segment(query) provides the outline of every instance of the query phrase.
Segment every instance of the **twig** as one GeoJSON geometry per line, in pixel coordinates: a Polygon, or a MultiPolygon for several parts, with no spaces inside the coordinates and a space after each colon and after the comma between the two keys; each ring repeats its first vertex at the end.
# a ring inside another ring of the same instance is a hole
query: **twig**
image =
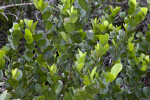
{"type": "MultiPolygon", "coordinates": [[[[6,16],[7,15],[11,15],[15,17],[17,21],[18,19],[17,15],[9,13],[0,13],[6,16]]],[[[7,19],[8,21],[8,18],[7,19]]]]}
{"type": "Polygon", "coordinates": [[[3,9],[12,7],[21,6],[33,5],[33,3],[25,3],[21,4],[15,4],[4,6],[0,7],[0,10],[3,9]]]}
{"type": "Polygon", "coordinates": [[[1,14],[7,19],[8,22],[8,17],[3,13],[0,13],[1,14]]]}
{"type": "MultiPolygon", "coordinates": [[[[15,4],[4,6],[0,6],[0,10],[3,9],[10,8],[10,7],[23,6],[33,5],[35,3],[23,3],[21,4],[15,4]]],[[[49,4],[52,5],[55,7],[57,8],[55,9],[54,7],[55,10],[59,12],[59,10],[57,6],[55,4],[51,3],[49,4]]],[[[45,3],[47,3],[46,1],[45,3]]]]}

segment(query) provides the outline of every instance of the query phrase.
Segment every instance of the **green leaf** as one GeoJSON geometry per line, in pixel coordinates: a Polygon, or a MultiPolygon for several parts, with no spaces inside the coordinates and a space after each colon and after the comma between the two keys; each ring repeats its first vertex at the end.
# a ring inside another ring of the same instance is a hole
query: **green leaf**
{"type": "Polygon", "coordinates": [[[126,13],[124,12],[122,12],[119,14],[121,18],[125,18],[126,17],[126,13]]]}
{"type": "Polygon", "coordinates": [[[13,23],[13,26],[14,30],[19,30],[19,28],[20,28],[18,23],[13,23]]]}
{"type": "Polygon", "coordinates": [[[64,53],[66,53],[68,50],[66,46],[61,44],[57,45],[56,48],[57,48],[59,52],[64,53]]]}
{"type": "Polygon", "coordinates": [[[47,11],[43,13],[42,18],[45,22],[51,15],[51,12],[49,11],[47,11]]]}
{"type": "Polygon", "coordinates": [[[142,65],[141,69],[142,71],[146,71],[147,69],[147,65],[142,65]]]}
{"type": "Polygon", "coordinates": [[[44,0],[39,0],[38,5],[39,10],[43,13],[44,9],[47,7],[48,3],[46,4],[42,1],[44,0]]]}
{"type": "Polygon", "coordinates": [[[94,68],[91,73],[90,76],[93,81],[94,74],[96,73],[96,71],[97,67],[94,67],[94,68]]]}
{"type": "Polygon", "coordinates": [[[69,40],[69,36],[64,32],[61,32],[62,37],[68,44],[69,40]]]}
{"type": "Polygon", "coordinates": [[[25,18],[24,21],[27,26],[28,26],[28,19],[25,18]]]}
{"type": "Polygon", "coordinates": [[[128,49],[131,51],[135,50],[134,49],[134,43],[128,43],[128,49]]]}
{"type": "Polygon", "coordinates": [[[61,80],[58,80],[59,85],[58,86],[55,92],[56,92],[57,96],[61,91],[63,86],[63,84],[61,80]]]}
{"type": "Polygon", "coordinates": [[[57,72],[57,68],[56,64],[54,64],[50,67],[49,68],[51,76],[52,75],[53,75],[57,72]]]}
{"type": "Polygon", "coordinates": [[[84,76],[79,70],[74,67],[73,68],[72,70],[77,72],[80,76],[82,79],[84,76]]]}
{"type": "Polygon", "coordinates": [[[22,71],[17,69],[17,68],[13,69],[12,70],[12,78],[18,80],[20,80],[22,77],[22,71]]]}
{"type": "Polygon", "coordinates": [[[39,65],[43,65],[44,59],[42,58],[44,58],[42,54],[40,54],[37,59],[37,61],[39,65]]]}
{"type": "Polygon", "coordinates": [[[70,0],[61,0],[65,6],[67,10],[69,7],[70,9],[71,4],[70,6],[70,0]]]}
{"type": "Polygon", "coordinates": [[[114,73],[112,73],[108,72],[109,82],[113,82],[112,81],[116,79],[114,78],[116,78],[114,73]]]}
{"type": "Polygon", "coordinates": [[[121,86],[122,84],[123,86],[123,79],[121,78],[117,78],[116,80],[116,84],[121,86]]]}
{"type": "Polygon", "coordinates": [[[40,9],[38,4],[39,0],[33,0],[33,2],[36,8],[39,9],[40,9]]]}
{"type": "Polygon", "coordinates": [[[92,84],[92,81],[88,75],[85,75],[83,79],[83,83],[86,85],[92,84]]]}
{"type": "Polygon", "coordinates": [[[109,34],[107,33],[104,35],[99,35],[99,39],[100,41],[103,45],[107,43],[108,43],[109,38],[109,34]]]}
{"type": "Polygon", "coordinates": [[[81,64],[76,64],[78,70],[81,71],[81,70],[84,66],[84,63],[79,63],[81,64]]]}
{"type": "Polygon", "coordinates": [[[21,29],[20,29],[21,31],[24,27],[24,23],[23,20],[20,20],[19,25],[21,29]]]}
{"type": "Polygon", "coordinates": [[[70,23],[76,23],[76,22],[78,19],[78,14],[71,14],[70,19],[70,23]]]}
{"type": "Polygon", "coordinates": [[[78,0],[79,5],[85,10],[87,10],[87,5],[88,7],[86,0],[78,0]]]}
{"type": "Polygon", "coordinates": [[[106,89],[106,85],[102,82],[103,81],[98,78],[98,82],[99,82],[100,89],[106,89]]]}
{"type": "Polygon", "coordinates": [[[46,21],[45,20],[44,25],[48,31],[49,30],[51,29],[53,25],[52,22],[48,21],[46,21]]]}
{"type": "Polygon", "coordinates": [[[143,93],[146,98],[148,98],[149,92],[149,88],[148,87],[144,87],[143,89],[143,93]]]}
{"type": "Polygon", "coordinates": [[[146,7],[142,7],[141,10],[144,14],[146,17],[148,9],[146,7]]]}
{"type": "Polygon", "coordinates": [[[31,30],[33,31],[31,32],[34,32],[37,24],[38,22],[37,20],[32,26],[31,30]]]}
{"type": "Polygon", "coordinates": [[[101,45],[100,47],[100,51],[101,55],[103,55],[107,52],[109,48],[109,44],[108,43],[106,44],[102,47],[101,45]]]}
{"type": "Polygon", "coordinates": [[[29,43],[25,43],[25,47],[29,50],[33,50],[34,48],[34,43],[28,44],[29,43]]]}
{"type": "Polygon", "coordinates": [[[33,20],[28,20],[28,25],[27,26],[31,29],[32,28],[33,20]]]}
{"type": "Polygon", "coordinates": [[[1,50],[0,51],[0,58],[2,58],[5,54],[5,52],[1,50]]]}
{"type": "Polygon", "coordinates": [[[42,39],[38,41],[37,44],[40,48],[41,47],[45,45],[46,44],[46,40],[44,39],[42,39]]]}
{"type": "Polygon", "coordinates": [[[34,40],[36,41],[40,40],[43,36],[43,34],[42,33],[38,33],[38,34],[33,35],[34,40]]]}
{"type": "Polygon", "coordinates": [[[23,33],[22,35],[21,31],[17,30],[14,30],[12,33],[12,37],[18,40],[22,39],[23,37],[23,33]]]}
{"type": "Polygon", "coordinates": [[[136,0],[130,0],[129,2],[129,6],[134,7],[136,6],[136,0]]]}
{"type": "Polygon", "coordinates": [[[111,73],[114,73],[115,75],[119,75],[118,74],[122,69],[123,68],[121,63],[118,63],[114,65],[111,69],[111,73]]]}
{"type": "Polygon", "coordinates": [[[4,63],[5,65],[5,59],[4,58],[0,58],[0,70],[4,69],[5,68],[4,63]]]}
{"type": "Polygon", "coordinates": [[[47,39],[51,40],[54,36],[54,33],[48,33],[47,38],[47,39]]]}
{"type": "MultiPolygon", "coordinates": [[[[146,7],[142,7],[141,10],[142,11],[139,11],[138,15],[143,18],[141,19],[144,20],[147,14],[148,9],[146,7]]],[[[141,21],[140,19],[139,22],[141,21]]],[[[138,19],[137,17],[136,19],[138,19]]]]}
{"type": "Polygon", "coordinates": [[[70,92],[66,92],[64,98],[64,100],[72,100],[71,95],[71,93],[70,92]]]}
{"type": "Polygon", "coordinates": [[[29,29],[25,29],[25,35],[24,36],[26,41],[30,44],[33,42],[33,39],[31,31],[29,29]]]}
{"type": "Polygon", "coordinates": [[[86,53],[86,52],[82,55],[80,55],[80,57],[78,61],[80,62],[78,63],[83,63],[84,64],[85,63],[86,53]]]}
{"type": "Polygon", "coordinates": [[[71,32],[75,30],[75,24],[73,23],[64,23],[65,30],[70,33],[71,32]]]}
{"type": "Polygon", "coordinates": [[[45,96],[38,96],[36,100],[45,100],[45,96]]]}
{"type": "Polygon", "coordinates": [[[35,88],[36,92],[40,94],[41,93],[41,89],[42,89],[40,84],[37,83],[35,86],[35,88]]]}
{"type": "Polygon", "coordinates": [[[121,7],[119,7],[117,6],[114,10],[112,6],[110,6],[111,12],[113,14],[111,14],[114,18],[119,12],[121,7]]]}
{"type": "MultiPolygon", "coordinates": [[[[123,68],[121,63],[118,63],[114,65],[111,69],[110,76],[113,77],[112,80],[113,81],[117,76],[122,69],[123,68]]],[[[110,82],[111,82],[111,81],[110,80],[110,82]]]]}
{"type": "Polygon", "coordinates": [[[150,3],[150,0],[147,0],[147,3],[150,3]]]}
{"type": "Polygon", "coordinates": [[[33,52],[29,51],[27,51],[26,54],[29,58],[32,58],[34,54],[33,52]]]}
{"type": "Polygon", "coordinates": [[[131,15],[135,13],[136,4],[136,0],[130,0],[129,3],[129,7],[128,14],[131,15]]]}

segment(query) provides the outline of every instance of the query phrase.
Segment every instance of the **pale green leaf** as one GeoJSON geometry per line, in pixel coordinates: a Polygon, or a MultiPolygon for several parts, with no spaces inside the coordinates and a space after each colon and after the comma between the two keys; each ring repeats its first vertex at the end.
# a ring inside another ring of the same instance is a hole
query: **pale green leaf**
{"type": "Polygon", "coordinates": [[[38,2],[38,0],[33,0],[33,2],[36,8],[39,9],[38,2]]]}
{"type": "Polygon", "coordinates": [[[25,35],[24,36],[26,41],[30,44],[33,42],[33,39],[31,31],[29,29],[25,29],[25,35]]]}
{"type": "Polygon", "coordinates": [[[100,41],[103,45],[107,43],[108,43],[109,38],[109,34],[107,33],[103,35],[99,35],[99,39],[100,41]]]}
{"type": "Polygon", "coordinates": [[[80,72],[81,70],[84,66],[84,63],[80,63],[77,67],[77,68],[80,72]]]}
{"type": "Polygon", "coordinates": [[[14,30],[19,30],[20,28],[19,29],[19,24],[17,23],[13,23],[13,26],[14,30]]]}
{"type": "Polygon", "coordinates": [[[6,90],[0,95],[0,99],[2,100],[6,100],[8,92],[7,94],[7,90],[6,90]]]}
{"type": "Polygon", "coordinates": [[[122,69],[123,68],[121,63],[119,63],[115,64],[111,69],[111,72],[109,73],[113,73],[115,76],[116,77],[122,69]]]}
{"type": "Polygon", "coordinates": [[[148,9],[146,7],[142,7],[141,10],[144,14],[146,17],[148,9]]]}
{"type": "Polygon", "coordinates": [[[58,86],[55,92],[57,93],[55,94],[59,94],[61,92],[63,85],[62,81],[60,80],[58,80],[59,85],[58,86]]]}
{"type": "Polygon", "coordinates": [[[147,65],[142,65],[141,69],[142,71],[146,71],[147,69],[147,65]]]}
{"type": "Polygon", "coordinates": [[[68,44],[69,38],[69,37],[65,32],[61,32],[62,37],[68,44]]]}
{"type": "Polygon", "coordinates": [[[31,29],[32,28],[33,20],[28,20],[28,27],[31,29]]]}
{"type": "Polygon", "coordinates": [[[134,43],[128,43],[128,49],[131,51],[135,50],[134,49],[134,43]]]}

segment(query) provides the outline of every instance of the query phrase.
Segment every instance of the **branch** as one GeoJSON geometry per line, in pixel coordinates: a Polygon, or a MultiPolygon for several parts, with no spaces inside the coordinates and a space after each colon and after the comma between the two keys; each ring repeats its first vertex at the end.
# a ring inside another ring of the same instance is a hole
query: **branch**
{"type": "MultiPolygon", "coordinates": [[[[12,7],[20,6],[24,6],[33,5],[35,3],[24,3],[20,4],[15,4],[4,6],[0,6],[0,10],[12,7]]],[[[52,5],[57,8],[57,6],[55,4],[51,3],[49,4],[52,5]]],[[[56,9],[54,10],[58,11],[60,10],[56,9]]],[[[45,1],[45,3],[46,3],[46,2],[45,1]]]]}
{"type": "Polygon", "coordinates": [[[15,4],[4,6],[0,7],[0,11],[2,9],[10,8],[11,7],[22,6],[33,5],[33,3],[24,3],[22,4],[15,4]]]}

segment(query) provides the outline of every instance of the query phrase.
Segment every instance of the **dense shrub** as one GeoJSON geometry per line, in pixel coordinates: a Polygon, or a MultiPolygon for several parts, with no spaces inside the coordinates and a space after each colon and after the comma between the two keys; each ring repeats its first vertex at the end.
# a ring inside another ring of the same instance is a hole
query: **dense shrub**
{"type": "Polygon", "coordinates": [[[109,100],[140,99],[149,99],[149,80],[150,58],[149,59],[150,51],[150,25],[147,25],[148,29],[144,31],[137,30],[138,25],[144,20],[148,12],[149,12],[147,7],[141,7],[136,0],[128,0],[128,9],[126,10],[118,6],[114,7],[112,6],[108,6],[98,14],[102,15],[96,18],[93,15],[96,6],[97,9],[101,8],[101,4],[95,0],[60,0],[58,4],[47,3],[41,0],[33,0],[35,7],[40,11],[42,20],[40,20],[43,27],[39,28],[39,21],[25,18],[13,23],[13,27],[8,31],[11,33],[8,37],[9,43],[2,47],[0,51],[0,79],[3,85],[4,81],[6,90],[0,96],[4,100],[15,99],[19,98],[23,100],[31,100],[29,99],[38,100],[101,100],[105,99],[109,100]],[[123,21],[122,23],[118,23],[117,18],[123,21]]]}

